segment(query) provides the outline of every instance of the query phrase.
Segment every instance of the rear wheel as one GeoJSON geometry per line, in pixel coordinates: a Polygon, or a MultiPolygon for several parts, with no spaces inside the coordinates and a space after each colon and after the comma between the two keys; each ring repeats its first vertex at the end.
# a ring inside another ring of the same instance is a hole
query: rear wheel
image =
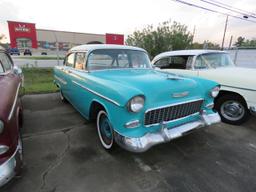
{"type": "Polygon", "coordinates": [[[98,112],[97,119],[97,130],[100,141],[103,147],[107,150],[111,150],[113,147],[114,141],[114,137],[113,130],[111,126],[110,121],[109,121],[107,113],[103,110],[101,110],[98,112]]]}
{"type": "Polygon", "coordinates": [[[219,113],[223,122],[235,125],[240,125],[248,120],[249,115],[250,117],[250,113],[249,111],[246,103],[242,97],[238,95],[232,94],[226,94],[228,95],[224,95],[217,99],[215,107],[219,113]]]}

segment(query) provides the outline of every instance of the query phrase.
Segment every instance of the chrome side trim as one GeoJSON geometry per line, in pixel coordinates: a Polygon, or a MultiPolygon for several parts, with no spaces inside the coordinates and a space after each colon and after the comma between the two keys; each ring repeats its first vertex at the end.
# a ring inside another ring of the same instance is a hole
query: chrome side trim
{"type": "Polygon", "coordinates": [[[113,100],[98,93],[88,88],[73,80],[72,81],[72,82],[85,90],[86,90],[104,99],[118,106],[121,106],[119,103],[113,100]]]}
{"type": "Polygon", "coordinates": [[[62,84],[66,85],[68,83],[66,81],[59,77],[55,75],[54,74],[54,78],[61,82],[62,84]]]}
{"type": "Polygon", "coordinates": [[[11,110],[8,117],[8,121],[12,118],[14,111],[17,101],[20,87],[21,83],[19,83],[18,88],[17,88],[15,97],[14,102],[12,106],[11,110]]]}
{"type": "Polygon", "coordinates": [[[255,89],[244,88],[232,86],[221,84],[222,88],[224,85],[226,87],[238,89],[249,91],[256,91],[255,89]]]}
{"type": "Polygon", "coordinates": [[[146,110],[145,113],[150,112],[148,111],[159,109],[169,107],[177,105],[189,103],[197,101],[204,100],[203,98],[199,98],[201,99],[196,99],[183,102],[175,103],[171,104],[158,107],[152,108],[146,110]]]}

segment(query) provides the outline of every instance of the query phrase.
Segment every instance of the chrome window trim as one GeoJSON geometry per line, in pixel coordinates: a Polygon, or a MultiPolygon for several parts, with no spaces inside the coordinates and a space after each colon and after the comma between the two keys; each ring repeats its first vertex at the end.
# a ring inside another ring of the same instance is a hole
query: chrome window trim
{"type": "Polygon", "coordinates": [[[120,107],[121,105],[115,101],[98,93],[99,92],[96,92],[88,88],[73,80],[72,81],[72,82],[85,90],[86,90],[104,99],[120,107]]]}
{"type": "Polygon", "coordinates": [[[12,118],[13,114],[17,101],[20,87],[21,83],[19,83],[18,88],[17,88],[15,97],[14,102],[12,106],[11,110],[8,117],[8,121],[12,118]]]}

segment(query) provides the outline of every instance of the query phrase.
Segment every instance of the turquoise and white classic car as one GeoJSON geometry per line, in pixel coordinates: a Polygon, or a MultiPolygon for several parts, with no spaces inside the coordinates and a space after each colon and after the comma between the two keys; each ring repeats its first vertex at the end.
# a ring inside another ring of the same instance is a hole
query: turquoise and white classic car
{"type": "Polygon", "coordinates": [[[192,79],[157,71],[153,69],[146,51],[140,48],[116,45],[83,45],[72,48],[68,53],[64,62],[64,66],[55,66],[54,71],[55,84],[60,88],[60,96],[62,100],[67,100],[80,112],[83,117],[89,120],[96,120],[96,123],[99,139],[103,147],[108,150],[112,149],[115,143],[128,150],[134,152],[142,152],[157,144],[167,142],[191,132],[191,131],[220,122],[220,117],[217,113],[213,111],[213,99],[218,95],[219,89],[219,85],[213,81],[196,78],[192,79]]]}
{"type": "Polygon", "coordinates": [[[221,85],[221,89],[219,95],[215,99],[215,108],[219,113],[223,122],[236,125],[240,125],[248,120],[251,114],[256,115],[256,69],[244,68],[235,66],[228,53],[224,51],[212,50],[180,50],[178,51],[172,51],[161,53],[154,58],[152,62],[154,66],[164,71],[177,74],[191,76],[195,76],[215,81],[221,85]]]}

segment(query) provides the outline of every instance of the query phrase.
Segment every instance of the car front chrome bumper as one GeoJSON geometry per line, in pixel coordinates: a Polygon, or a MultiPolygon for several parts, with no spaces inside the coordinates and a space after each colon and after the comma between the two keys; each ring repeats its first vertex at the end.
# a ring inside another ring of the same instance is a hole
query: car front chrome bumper
{"type": "Polygon", "coordinates": [[[0,166],[0,187],[1,187],[11,180],[16,174],[16,173],[18,166],[19,163],[17,162],[20,157],[19,148],[18,146],[14,154],[6,161],[2,164],[0,166]]]}
{"type": "Polygon", "coordinates": [[[147,134],[143,136],[138,138],[132,137],[127,137],[123,136],[116,132],[115,133],[115,140],[120,146],[129,151],[134,152],[143,152],[147,150],[153,146],[161,143],[168,142],[172,140],[187,134],[199,128],[211,125],[217,123],[221,121],[220,117],[218,113],[214,113],[209,115],[205,114],[201,115],[201,119],[200,120],[181,125],[177,127],[172,128],[168,129],[163,123],[162,126],[161,131],[153,133],[147,133],[147,134]]]}

